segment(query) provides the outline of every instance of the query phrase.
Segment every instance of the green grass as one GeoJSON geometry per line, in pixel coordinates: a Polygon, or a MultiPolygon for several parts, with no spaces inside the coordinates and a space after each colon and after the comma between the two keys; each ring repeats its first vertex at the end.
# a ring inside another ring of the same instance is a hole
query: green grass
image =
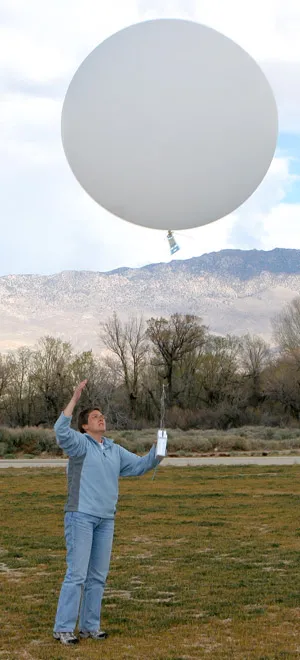
{"type": "Polygon", "coordinates": [[[216,467],[159,468],[154,481],[150,473],[139,479],[125,479],[120,481],[120,495],[112,560],[103,607],[102,627],[111,633],[105,642],[82,641],[76,648],[64,648],[52,639],[52,628],[59,592],[65,569],[65,552],[63,536],[63,507],[65,498],[66,478],[63,470],[1,470],[0,557],[0,603],[1,623],[0,660],[64,660],[70,657],[77,660],[102,658],[106,660],[198,660],[202,658],[253,660],[280,660],[300,657],[300,466],[276,467],[216,467]]]}

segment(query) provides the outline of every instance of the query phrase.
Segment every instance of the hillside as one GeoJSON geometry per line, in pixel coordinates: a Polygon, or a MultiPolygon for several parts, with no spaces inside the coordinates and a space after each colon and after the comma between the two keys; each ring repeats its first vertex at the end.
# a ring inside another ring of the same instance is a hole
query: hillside
{"type": "Polygon", "coordinates": [[[287,303],[300,293],[300,250],[278,248],[268,252],[255,250],[228,250],[207,254],[187,260],[174,260],[169,263],[152,264],[138,269],[122,268],[111,272],[69,271],[47,276],[35,275],[9,275],[0,278],[0,351],[5,351],[23,345],[33,345],[40,336],[48,334],[68,340],[79,350],[93,349],[98,353],[101,349],[98,338],[100,323],[115,311],[123,318],[133,314],[143,314],[145,318],[152,316],[169,315],[175,312],[196,314],[200,316],[212,332],[223,334],[229,333],[241,335],[247,332],[259,334],[271,340],[271,319],[287,303]]]}

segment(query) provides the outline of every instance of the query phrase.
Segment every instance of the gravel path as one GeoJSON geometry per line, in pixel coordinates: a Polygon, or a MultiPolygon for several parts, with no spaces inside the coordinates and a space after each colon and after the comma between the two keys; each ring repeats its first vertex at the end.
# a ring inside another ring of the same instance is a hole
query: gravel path
{"type": "MultiPolygon", "coordinates": [[[[300,464],[300,456],[238,456],[222,457],[215,456],[211,457],[172,457],[164,459],[161,466],[176,466],[180,467],[187,466],[210,466],[233,465],[237,466],[246,465],[274,466],[300,464]]],[[[0,460],[0,468],[33,468],[66,467],[67,461],[63,459],[45,459],[41,460],[31,459],[27,460],[23,459],[15,459],[11,460],[0,460]]]]}

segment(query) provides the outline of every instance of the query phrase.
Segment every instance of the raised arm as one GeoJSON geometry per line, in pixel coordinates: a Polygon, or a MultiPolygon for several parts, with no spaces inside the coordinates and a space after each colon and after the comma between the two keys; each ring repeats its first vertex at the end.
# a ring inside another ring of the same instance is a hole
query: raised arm
{"type": "Polygon", "coordinates": [[[140,457],[120,446],[120,476],[139,476],[156,467],[160,463],[162,459],[157,459],[155,456],[155,443],[146,456],[140,457]]]}
{"type": "Polygon", "coordinates": [[[70,428],[70,425],[74,409],[80,398],[82,392],[87,383],[87,380],[83,380],[76,388],[71,399],[56,422],[54,428],[58,445],[61,447],[68,456],[73,457],[83,455],[86,451],[87,442],[85,436],[81,433],[70,428]]]}
{"type": "Polygon", "coordinates": [[[74,409],[80,398],[83,390],[85,387],[87,383],[87,379],[86,379],[77,385],[77,386],[74,391],[73,395],[71,399],[64,410],[63,413],[66,417],[71,417],[73,413],[74,409]]]}

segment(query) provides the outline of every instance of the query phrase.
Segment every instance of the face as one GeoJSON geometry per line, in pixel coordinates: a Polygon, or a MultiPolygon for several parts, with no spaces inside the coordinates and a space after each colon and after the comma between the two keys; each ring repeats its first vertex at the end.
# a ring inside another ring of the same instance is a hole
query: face
{"type": "Polygon", "coordinates": [[[97,410],[94,410],[89,413],[88,418],[88,423],[84,425],[83,426],[85,432],[90,433],[94,433],[105,432],[106,428],[106,425],[104,416],[101,412],[97,410]]]}

